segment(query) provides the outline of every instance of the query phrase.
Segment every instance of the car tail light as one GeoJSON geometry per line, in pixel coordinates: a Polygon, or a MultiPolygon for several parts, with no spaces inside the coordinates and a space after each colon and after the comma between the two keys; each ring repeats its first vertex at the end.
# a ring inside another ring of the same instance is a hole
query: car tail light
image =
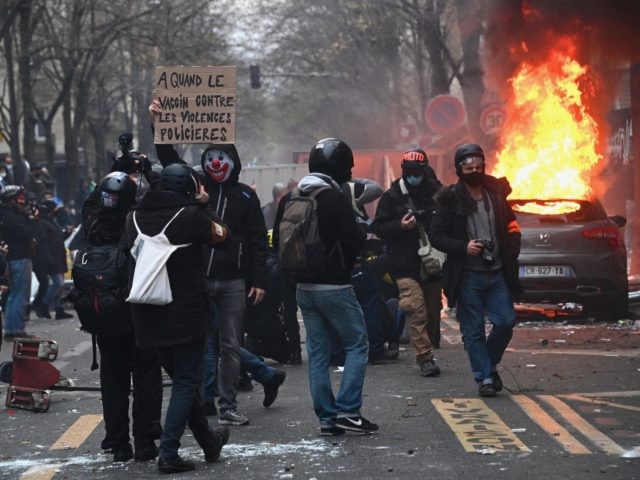
{"type": "Polygon", "coordinates": [[[589,239],[602,239],[607,240],[610,245],[615,248],[621,245],[621,234],[619,229],[615,226],[609,226],[605,227],[602,227],[582,230],[583,237],[589,239]]]}

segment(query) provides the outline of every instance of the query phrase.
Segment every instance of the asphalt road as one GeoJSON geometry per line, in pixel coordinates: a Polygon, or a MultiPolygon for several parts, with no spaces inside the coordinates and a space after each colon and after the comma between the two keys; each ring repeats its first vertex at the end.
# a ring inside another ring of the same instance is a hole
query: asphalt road
{"type": "MultiPolygon", "coordinates": [[[[408,345],[397,361],[367,368],[363,415],[380,425],[379,434],[366,436],[348,434],[342,437],[320,438],[308,391],[306,362],[301,366],[283,366],[288,376],[273,407],[262,408],[263,388],[254,381],[254,390],[239,394],[240,409],[250,417],[250,425],[232,428],[230,440],[217,464],[208,465],[188,430],[180,453],[196,462],[196,471],[163,478],[312,479],[355,478],[359,479],[434,478],[440,480],[469,478],[480,479],[640,479],[640,330],[627,325],[627,342],[620,349],[615,341],[587,349],[555,343],[571,325],[549,330],[545,337],[555,348],[543,349],[535,342],[518,344],[505,355],[501,372],[506,388],[496,399],[479,399],[454,322],[444,322],[444,345],[436,354],[443,373],[439,378],[420,378],[408,345]]],[[[103,430],[99,392],[54,392],[49,412],[39,413],[0,407],[0,479],[84,479],[157,478],[155,462],[115,464],[100,449],[103,430]]],[[[98,372],[90,372],[91,356],[90,337],[77,329],[77,321],[34,320],[28,324],[28,331],[59,342],[60,356],[53,364],[78,385],[98,386],[98,372]]],[[[540,324],[524,324],[518,327],[517,336],[524,339],[540,330],[540,324]]],[[[10,343],[3,343],[0,361],[10,359],[10,343]]],[[[0,399],[6,395],[7,385],[0,383],[0,399]]],[[[333,371],[336,386],[341,372],[333,371]]]]}

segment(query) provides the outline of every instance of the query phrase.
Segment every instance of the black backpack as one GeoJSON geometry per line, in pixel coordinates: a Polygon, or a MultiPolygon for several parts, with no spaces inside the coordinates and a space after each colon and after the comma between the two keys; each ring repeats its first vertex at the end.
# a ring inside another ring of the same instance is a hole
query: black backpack
{"type": "Polygon", "coordinates": [[[121,246],[117,244],[102,244],[100,245],[89,245],[78,251],[74,260],[72,271],[74,286],[73,302],[83,330],[94,335],[111,336],[124,334],[131,330],[132,325],[129,305],[125,302],[128,284],[127,257],[121,246]]]}
{"type": "Polygon", "coordinates": [[[323,272],[326,267],[326,257],[332,253],[325,253],[324,244],[320,236],[317,212],[317,195],[331,187],[321,187],[314,190],[307,196],[301,196],[298,188],[293,189],[290,198],[285,204],[282,218],[279,227],[279,261],[282,272],[295,278],[311,278],[323,272]]]}

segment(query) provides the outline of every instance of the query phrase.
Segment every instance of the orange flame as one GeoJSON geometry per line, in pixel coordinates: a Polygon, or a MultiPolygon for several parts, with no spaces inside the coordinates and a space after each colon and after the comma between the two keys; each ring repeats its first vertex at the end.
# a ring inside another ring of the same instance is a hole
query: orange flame
{"type": "MultiPolygon", "coordinates": [[[[509,178],[513,191],[510,197],[520,199],[587,199],[591,193],[588,174],[602,158],[597,152],[598,126],[586,108],[581,86],[587,78],[587,68],[581,65],[568,54],[554,51],[545,62],[535,66],[523,63],[511,81],[512,87],[512,98],[508,105],[508,116],[501,138],[502,147],[497,154],[497,163],[492,174],[498,177],[504,176],[509,178]]],[[[557,210],[574,208],[561,202],[556,204],[550,203],[536,213],[565,213],[557,210]]]]}

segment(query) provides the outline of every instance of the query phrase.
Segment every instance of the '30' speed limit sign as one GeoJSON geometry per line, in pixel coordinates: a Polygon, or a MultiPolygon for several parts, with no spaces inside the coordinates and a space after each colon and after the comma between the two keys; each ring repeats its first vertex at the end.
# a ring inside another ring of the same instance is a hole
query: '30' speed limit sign
{"type": "Polygon", "coordinates": [[[497,134],[502,128],[506,119],[506,110],[502,106],[496,105],[486,107],[481,114],[480,121],[480,125],[483,131],[488,134],[497,134]]]}

